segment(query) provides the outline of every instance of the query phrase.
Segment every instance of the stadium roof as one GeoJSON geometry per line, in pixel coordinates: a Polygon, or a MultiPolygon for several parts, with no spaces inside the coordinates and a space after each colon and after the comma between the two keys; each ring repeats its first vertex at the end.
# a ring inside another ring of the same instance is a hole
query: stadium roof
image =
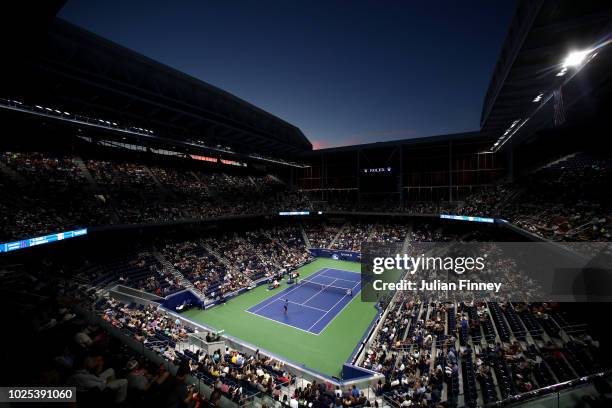
{"type": "MultiPolygon", "coordinates": [[[[162,142],[173,141],[225,147],[230,146],[238,153],[255,153],[290,159],[311,154],[312,145],[298,128],[222,90],[57,18],[48,20],[45,42],[40,40],[44,33],[37,33],[37,38],[27,44],[19,44],[19,48],[28,50],[23,57],[6,60],[13,69],[10,75],[4,75],[0,80],[7,83],[3,97],[23,100],[32,105],[38,104],[140,128],[153,129],[162,142]]],[[[611,57],[601,48],[595,59],[594,52],[586,54],[587,63],[594,57],[594,63],[568,67],[566,75],[558,76],[564,68],[563,62],[571,51],[593,51],[610,39],[612,28],[612,2],[591,0],[520,0],[497,63],[485,97],[481,117],[481,131],[325,149],[320,151],[327,152],[431,142],[463,138],[490,137],[493,151],[515,144],[553,121],[553,91],[562,87],[565,109],[584,109],[584,105],[575,103],[587,93],[592,98],[595,90],[601,94],[608,88],[612,72],[605,63],[611,57]],[[589,89],[574,79],[579,70],[588,71],[589,89]],[[495,146],[495,139],[506,138],[495,146]]],[[[54,15],[63,1],[59,0],[50,9],[54,15]]],[[[22,37],[10,37],[11,42],[15,43],[22,37]]]]}
{"type": "Polygon", "coordinates": [[[591,0],[520,0],[492,76],[483,104],[480,125],[480,131],[333,148],[323,149],[304,154],[308,156],[317,154],[356,150],[360,149],[477,138],[490,139],[492,151],[517,144],[538,130],[555,124],[554,91],[560,88],[565,110],[571,111],[574,118],[583,118],[596,113],[592,102],[597,99],[599,106],[603,104],[602,95],[609,94],[612,71],[610,67],[611,52],[606,49],[612,33],[612,2],[591,0]],[[567,61],[568,55],[577,51],[572,57],[579,57],[577,61],[567,61]],[[591,104],[578,103],[588,94],[591,104]],[[506,143],[512,137],[512,143],[506,143]]]}
{"type": "MultiPolygon", "coordinates": [[[[599,60],[606,57],[600,55],[595,58],[598,51],[602,54],[612,31],[612,2],[591,0],[569,1],[547,0],[521,0],[511,24],[484,100],[481,118],[481,130],[496,137],[511,136],[515,128],[522,127],[525,120],[534,116],[546,104],[546,116],[551,122],[555,113],[553,109],[553,90],[561,88],[566,109],[584,94],[571,82],[577,72],[593,58],[593,65],[603,65],[599,60]],[[566,60],[573,51],[572,60],[566,60]]],[[[591,81],[605,83],[610,74],[609,69],[601,69],[590,76],[591,81]]],[[[597,87],[591,82],[591,91],[597,87]]],[[[540,127],[544,121],[539,117],[540,127]]]]}
{"type": "Polygon", "coordinates": [[[284,158],[312,149],[312,145],[298,128],[227,92],[103,38],[56,17],[49,26],[45,41],[38,41],[25,56],[10,61],[14,66],[13,74],[6,88],[6,97],[23,101],[32,105],[38,104],[126,125],[151,129],[153,134],[183,142],[195,143],[199,141],[208,146],[229,146],[237,152],[259,153],[284,158]]]}
{"type": "Polygon", "coordinates": [[[356,151],[366,149],[372,149],[405,146],[414,146],[422,144],[429,144],[433,145],[437,143],[446,143],[452,141],[472,141],[481,140],[487,136],[477,131],[472,132],[466,132],[450,134],[431,136],[381,142],[377,142],[362,144],[346,146],[326,148],[303,153],[302,157],[313,157],[321,154],[345,152],[356,151]]]}

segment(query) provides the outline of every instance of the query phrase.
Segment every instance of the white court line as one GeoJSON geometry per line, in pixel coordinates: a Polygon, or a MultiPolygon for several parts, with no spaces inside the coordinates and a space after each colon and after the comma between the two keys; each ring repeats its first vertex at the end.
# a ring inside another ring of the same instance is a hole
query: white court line
{"type": "MultiPolygon", "coordinates": [[[[296,290],[300,287],[299,284],[294,284],[294,285],[290,290],[283,294],[283,292],[276,294],[260,303],[263,303],[274,297],[278,297],[273,301],[267,303],[257,309],[252,311],[252,313],[256,313],[266,307],[270,304],[274,303],[277,300],[281,298],[281,295],[286,296],[296,290]]],[[[318,271],[318,273],[322,273],[324,271],[329,270],[326,268],[318,271]]],[[[314,274],[309,276],[310,277],[314,275],[317,275],[317,273],[314,274]]],[[[286,288],[282,290],[285,290],[290,288],[286,288]]]]}
{"type": "MultiPolygon", "coordinates": [[[[354,280],[339,278],[337,278],[333,276],[326,275],[322,273],[321,272],[321,276],[327,277],[327,278],[340,280],[349,282],[354,283],[360,282],[360,278],[359,280],[354,280]]],[[[353,272],[348,272],[351,273],[355,273],[353,272]]]]}
{"type": "MultiPolygon", "coordinates": [[[[323,312],[327,312],[327,310],[310,306],[305,304],[300,303],[291,301],[288,302],[294,304],[301,306],[312,309],[323,312]]],[[[279,300],[281,299],[276,299],[279,300]]],[[[272,303],[274,303],[273,301],[272,303]]]]}
{"type": "Polygon", "coordinates": [[[319,275],[322,276],[332,279],[342,280],[343,281],[347,281],[355,283],[361,280],[355,280],[349,279],[339,278],[335,276],[331,276],[323,274],[319,275]]]}
{"type": "MultiPolygon", "coordinates": [[[[344,299],[348,295],[343,295],[341,299],[328,310],[321,309],[291,301],[288,303],[293,303],[297,305],[317,310],[325,313],[307,330],[305,330],[296,326],[289,324],[256,313],[280,300],[282,301],[281,296],[275,295],[277,298],[254,311],[244,310],[246,312],[258,317],[299,330],[312,335],[319,336],[336,318],[355,298],[354,293],[350,300],[318,333],[309,331],[328,314],[332,311],[334,307],[344,299]]],[[[331,279],[335,279],[332,283],[338,280],[346,280],[325,275],[324,272],[329,271],[329,268],[325,268],[312,275],[308,276],[308,278],[315,277],[320,275],[331,279]]],[[[287,295],[300,287],[298,283],[297,285],[283,295],[287,295]]],[[[324,288],[308,299],[305,303],[326,289],[324,288]]],[[[353,290],[360,284],[360,281],[350,289],[353,290]]],[[[350,282],[355,283],[355,280],[350,282]]],[[[313,281],[313,283],[319,283],[313,281]]]]}
{"type": "MultiPolygon", "coordinates": [[[[289,303],[301,306],[312,309],[322,312],[328,312],[328,310],[324,309],[318,308],[304,304],[296,302],[290,301],[287,302],[289,303]]],[[[276,299],[272,302],[271,302],[267,305],[264,308],[273,304],[278,301],[280,301],[284,303],[284,300],[282,299],[276,299]]]]}
{"type": "MultiPolygon", "coordinates": [[[[335,315],[319,332],[319,334],[323,332],[329,324],[335,320],[342,312],[355,298],[354,293],[353,293],[351,297],[351,300],[338,311],[335,315]]],[[[336,304],[329,309],[327,313],[326,313],[316,322],[308,329],[310,330],[332,310],[340,301],[344,299],[347,295],[344,295],[336,304]]],[[[359,287],[360,282],[358,282],[351,290],[351,291],[357,287],[358,285],[359,287]]]]}
{"type": "Polygon", "coordinates": [[[321,284],[317,282],[311,281],[313,283],[320,285],[324,285],[324,287],[312,296],[303,302],[304,303],[308,303],[311,299],[315,297],[325,290],[328,287],[326,286],[330,286],[337,280],[334,280],[328,285],[321,284]]]}
{"type": "Polygon", "coordinates": [[[288,327],[302,331],[309,334],[318,336],[320,334],[316,333],[315,333],[305,330],[293,325],[281,322],[282,321],[277,320],[264,316],[245,310],[245,312],[252,314],[255,316],[266,319],[273,322],[284,325],[288,327]]]}
{"type": "Polygon", "coordinates": [[[253,313],[257,313],[258,312],[269,305],[275,302],[277,299],[271,301],[269,300],[273,298],[271,297],[257,304],[260,305],[262,304],[260,303],[264,303],[263,306],[262,306],[257,309],[253,311],[253,313]]]}

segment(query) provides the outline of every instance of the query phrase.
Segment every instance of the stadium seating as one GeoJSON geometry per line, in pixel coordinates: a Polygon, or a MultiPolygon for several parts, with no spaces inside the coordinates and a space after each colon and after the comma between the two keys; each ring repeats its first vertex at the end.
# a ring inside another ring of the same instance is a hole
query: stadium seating
{"type": "MultiPolygon", "coordinates": [[[[419,403],[424,396],[419,390],[420,384],[426,384],[424,391],[429,404],[438,393],[438,374],[444,373],[440,394],[450,406],[458,405],[460,399],[465,407],[476,407],[541,387],[593,373],[599,369],[592,358],[589,345],[592,339],[584,334],[579,336],[586,340],[549,343],[539,340],[534,343],[526,340],[527,333],[534,333],[537,339],[541,338],[542,330],[534,326],[530,332],[522,328],[521,317],[530,322],[527,326],[535,324],[531,309],[509,304],[501,306],[495,302],[471,304],[438,304],[406,303],[400,298],[397,303],[392,303],[387,309],[387,315],[362,362],[362,366],[383,373],[388,382],[384,396],[389,403],[399,406],[419,403]],[[432,345],[435,350],[435,357],[425,370],[422,364],[424,358],[432,351],[432,345]],[[441,323],[442,330],[431,330],[435,325],[434,321],[441,323]],[[516,322],[507,324],[505,316],[513,316],[516,322]],[[457,325],[456,321],[458,317],[471,324],[457,325]],[[426,340],[429,333],[436,339],[432,343],[426,340]],[[474,320],[481,322],[477,327],[474,320]],[[429,319],[421,320],[428,315],[429,319]]],[[[553,316],[561,312],[554,307],[535,305],[539,314],[553,316]]]]}
{"type": "Polygon", "coordinates": [[[610,232],[612,207],[609,196],[606,192],[612,180],[612,160],[605,158],[600,158],[592,154],[577,152],[542,167],[522,178],[510,184],[502,184],[479,192],[469,197],[455,212],[476,216],[492,216],[505,219],[528,231],[552,240],[585,241],[609,241],[612,237],[610,232]]]}
{"type": "MultiPolygon", "coordinates": [[[[369,344],[359,365],[385,375],[384,399],[396,405],[444,401],[450,406],[473,407],[594,372],[602,368],[594,354],[593,342],[584,331],[576,332],[579,325],[553,306],[542,304],[483,302],[430,303],[402,297],[381,302],[387,316],[369,344]]],[[[0,198],[4,239],[43,234],[60,228],[125,223],[149,223],[296,208],[312,208],[304,195],[289,189],[272,176],[235,175],[207,172],[189,167],[173,166],[52,154],[10,152],[1,154],[0,184],[7,193],[0,198]]],[[[121,284],[164,297],[191,286],[209,300],[253,286],[257,282],[297,268],[311,259],[307,246],[359,252],[362,242],[414,244],[423,242],[492,241],[496,238],[482,231],[468,233],[434,226],[425,219],[408,224],[337,219],[223,232],[199,239],[160,240],[155,246],[87,263],[78,269],[78,281],[96,289],[121,284]]],[[[609,207],[585,208],[585,201],[576,201],[577,184],[586,175],[594,180],[587,189],[593,196],[610,175],[609,163],[580,154],[530,174],[531,187],[522,184],[500,185],[469,197],[456,212],[461,214],[503,216],[527,230],[554,239],[605,239],[609,207]],[[563,227],[553,227],[545,209],[561,184],[571,187],[556,203],[580,215],[567,218],[563,227]],[[535,195],[531,203],[523,201],[526,190],[535,195]],[[586,223],[590,227],[572,231],[586,223]],[[537,218],[539,227],[529,223],[537,218]]],[[[306,401],[334,401],[334,394],[318,392],[316,383],[298,391],[290,390],[291,377],[278,362],[229,350],[208,356],[181,346],[190,330],[151,309],[105,301],[93,304],[102,316],[125,333],[171,361],[191,367],[193,374],[237,403],[263,391],[277,399],[294,397],[306,401]],[[143,329],[138,322],[152,316],[159,325],[143,329]],[[253,370],[264,374],[252,375],[253,370]]],[[[427,213],[441,208],[423,204],[393,208],[398,211],[427,213]]],[[[493,267],[499,272],[510,266],[500,262],[493,267]]]]}
{"type": "MultiPolygon", "coordinates": [[[[395,300],[383,299],[380,305],[385,315],[358,364],[386,376],[380,395],[393,405],[442,402],[450,406],[477,406],[541,387],[587,375],[603,368],[597,357],[597,345],[577,322],[564,313],[558,304],[478,302],[425,302],[413,299],[400,292],[395,300]]],[[[132,338],[169,360],[189,367],[194,376],[217,389],[229,399],[240,402],[262,392],[280,400],[298,395],[305,401],[334,401],[334,395],[328,391],[318,393],[316,384],[299,391],[289,385],[292,377],[279,362],[260,356],[247,355],[228,349],[208,356],[184,345],[190,329],[154,308],[123,304],[111,299],[97,298],[91,290],[119,283],[162,296],[166,296],[184,287],[163,260],[209,298],[248,287],[258,278],[265,279],[276,272],[293,270],[309,260],[300,224],[287,224],[221,233],[200,239],[161,239],[155,246],[119,256],[92,260],[79,268],[75,285],[84,285],[91,289],[77,291],[80,297],[104,319],[132,338]],[[251,375],[259,369],[263,374],[251,375]],[[243,364],[234,363],[234,358],[243,364]]],[[[304,230],[327,234],[326,243],[343,236],[339,247],[350,248],[353,237],[365,238],[375,242],[402,242],[408,237],[409,243],[457,240],[456,233],[432,228],[426,223],[415,223],[409,235],[407,227],[380,223],[346,223],[340,224],[305,223],[304,230]]]]}
{"type": "MultiPolygon", "coordinates": [[[[310,202],[308,196],[288,188],[273,175],[236,175],[206,172],[193,166],[151,164],[90,158],[84,160],[75,155],[32,152],[5,152],[0,155],[0,184],[5,192],[0,202],[4,214],[11,213],[10,219],[5,215],[0,219],[5,240],[39,235],[72,227],[127,223],[151,223],[249,213],[267,213],[277,210],[299,209],[366,210],[400,211],[416,214],[437,214],[441,212],[503,218],[528,231],[552,240],[610,240],[611,205],[606,189],[612,179],[612,161],[579,152],[542,168],[510,184],[500,184],[480,191],[468,197],[455,208],[433,203],[379,204],[368,207],[367,199],[357,208],[354,204],[328,201],[323,205],[316,201],[310,202]]],[[[352,250],[371,235],[384,236],[385,232],[362,226],[349,226],[343,230],[341,225],[323,224],[307,231],[316,247],[352,250]]],[[[389,239],[400,240],[401,234],[389,239]]]]}
{"type": "Polygon", "coordinates": [[[145,251],[137,253],[134,253],[110,259],[98,260],[93,264],[89,263],[81,268],[79,277],[89,282],[92,286],[99,287],[106,287],[113,284],[119,284],[131,287],[163,297],[170,295],[180,290],[184,289],[169,272],[164,270],[163,266],[159,263],[151,253],[145,251]]]}
{"type": "Polygon", "coordinates": [[[75,228],[114,224],[153,223],[241,214],[259,214],[282,210],[307,208],[308,204],[302,196],[290,190],[276,177],[269,175],[236,175],[208,172],[192,167],[179,167],[152,165],[136,162],[90,158],[85,160],[77,156],[35,152],[5,152],[0,155],[0,184],[5,192],[0,200],[3,215],[0,219],[2,228],[1,237],[3,241],[36,236],[75,228]]]}

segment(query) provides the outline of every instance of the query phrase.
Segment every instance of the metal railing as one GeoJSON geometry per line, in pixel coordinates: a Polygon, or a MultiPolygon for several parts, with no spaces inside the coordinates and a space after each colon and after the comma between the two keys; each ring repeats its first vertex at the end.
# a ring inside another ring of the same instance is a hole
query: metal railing
{"type": "Polygon", "coordinates": [[[599,394],[594,385],[594,382],[604,380],[608,382],[612,381],[612,369],[594,374],[536,389],[522,394],[512,396],[500,401],[488,404],[484,407],[489,408],[501,407],[526,406],[537,401],[537,407],[558,408],[577,406],[576,398],[589,395],[595,398],[599,394]]]}

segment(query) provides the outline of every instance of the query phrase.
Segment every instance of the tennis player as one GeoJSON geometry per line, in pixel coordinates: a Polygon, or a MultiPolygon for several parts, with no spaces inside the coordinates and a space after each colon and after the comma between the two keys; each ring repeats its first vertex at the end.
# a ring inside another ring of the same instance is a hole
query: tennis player
{"type": "Polygon", "coordinates": [[[288,312],[288,304],[289,302],[287,297],[285,300],[285,302],[283,307],[284,309],[284,314],[286,315],[288,312]]]}

